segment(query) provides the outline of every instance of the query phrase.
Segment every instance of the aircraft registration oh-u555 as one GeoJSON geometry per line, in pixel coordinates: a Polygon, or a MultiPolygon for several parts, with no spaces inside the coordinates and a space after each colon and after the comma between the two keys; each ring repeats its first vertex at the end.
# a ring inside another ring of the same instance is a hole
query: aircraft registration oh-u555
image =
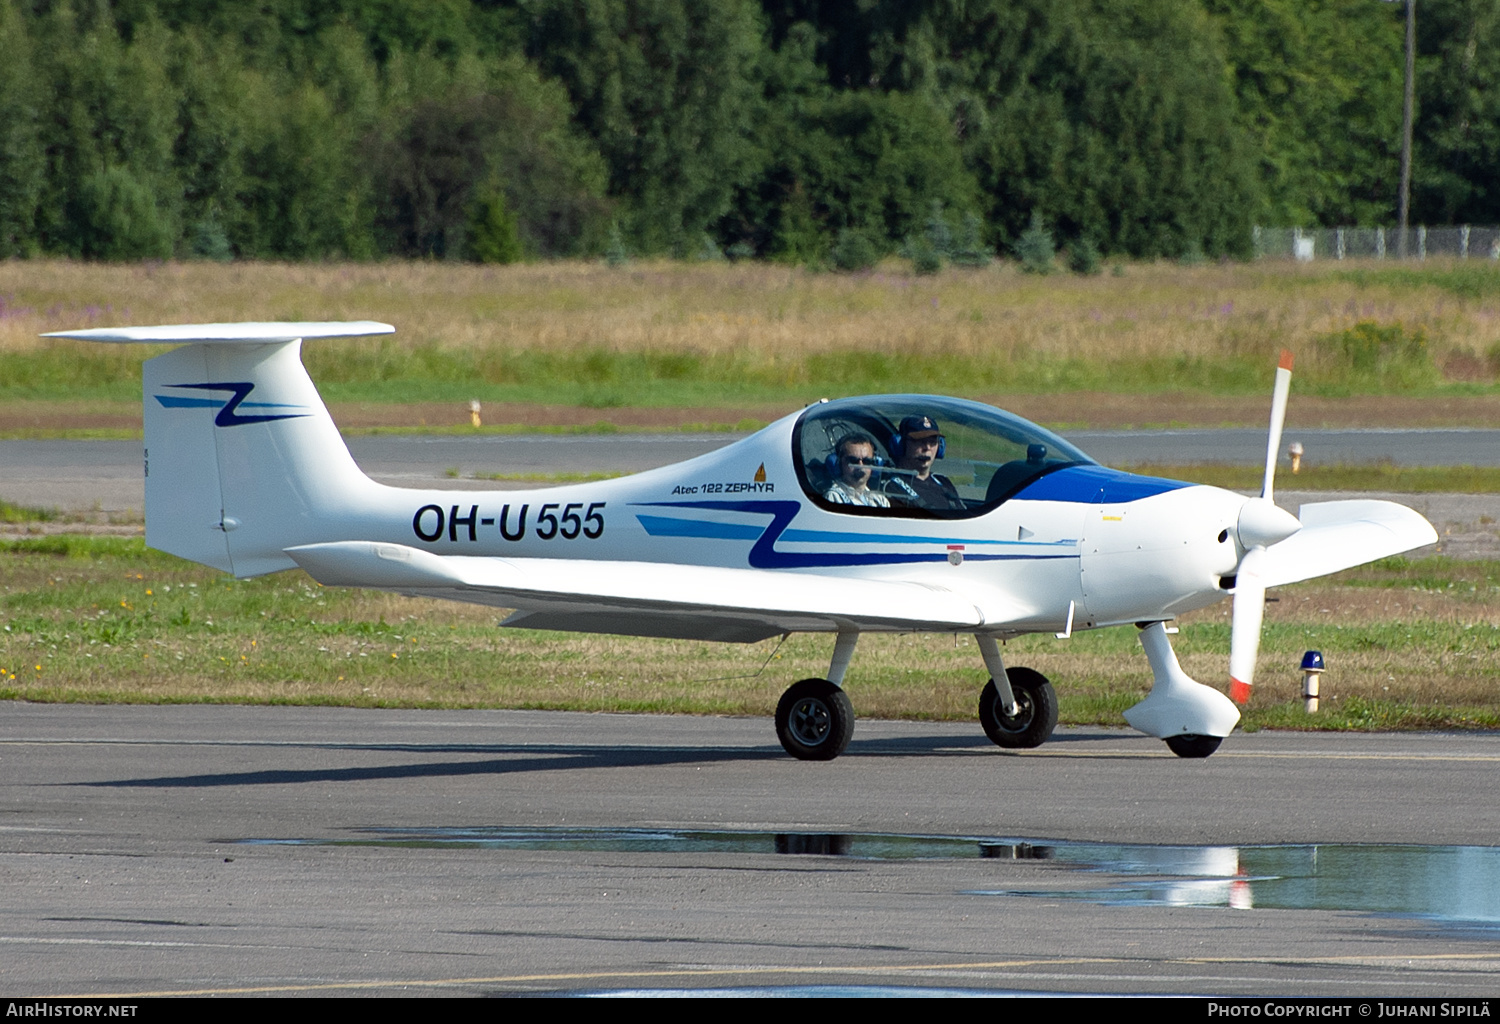
{"type": "Polygon", "coordinates": [[[149,546],[247,578],[299,566],[320,582],[512,608],[503,626],[747,643],[799,631],[836,635],[828,678],[796,681],[778,703],[776,733],[789,754],[807,760],[834,759],[849,744],[855,716],[841,685],[862,632],[972,633],[991,677],[978,702],[983,729],[1001,747],[1036,747],[1048,739],[1058,718],[1054,687],[1035,670],[1004,666],[999,643],[1020,636],[1135,624],[1155,679],[1151,691],[1124,718],[1183,757],[1208,757],[1239,720],[1235,701],[1185,675],[1171,649],[1166,623],[1233,595],[1230,694],[1242,704],[1249,697],[1267,588],[1311,578],[1436,542],[1426,519],[1400,504],[1365,499],[1307,504],[1296,518],[1272,502],[1273,475],[1290,382],[1289,353],[1276,373],[1263,492],[1259,497],[1107,469],[1061,438],[1023,419],[975,402],[914,394],[822,401],[708,455],[629,477],[529,491],[482,492],[384,486],[358,469],[299,358],[302,339],[389,334],[388,324],[355,322],[222,324],[82,330],[48,335],[105,342],[184,343],[144,363],[146,539],[149,546]]]}

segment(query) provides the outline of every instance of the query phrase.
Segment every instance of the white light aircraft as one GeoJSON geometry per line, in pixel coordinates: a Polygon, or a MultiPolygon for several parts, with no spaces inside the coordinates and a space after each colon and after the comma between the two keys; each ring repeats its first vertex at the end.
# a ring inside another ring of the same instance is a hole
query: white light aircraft
{"type": "Polygon", "coordinates": [[[1056,435],[1013,415],[970,401],[915,394],[823,401],[711,454],[624,478],[527,491],[484,492],[381,486],[357,468],[299,357],[302,339],[387,334],[388,324],[351,323],[246,323],[80,330],[48,335],[105,342],[184,343],[144,363],[146,539],[149,546],[247,578],[299,566],[320,582],[512,608],[503,626],[748,643],[800,631],[836,635],[828,678],[797,681],[783,695],[776,712],[777,737],[794,758],[828,761],[848,745],[855,717],[842,685],[861,632],[970,633],[991,677],[978,702],[983,729],[999,747],[1032,748],[1048,740],[1058,716],[1054,687],[1036,671],[1004,665],[1000,643],[1021,635],[1136,625],[1155,680],[1147,697],[1124,713],[1128,723],[1184,757],[1207,757],[1233,729],[1252,683],[1267,588],[1316,577],[1437,541],[1432,525],[1406,506],[1372,499],[1304,504],[1297,518],[1272,503],[1273,478],[1291,378],[1289,353],[1276,371],[1263,488],[1258,497],[1105,468],[1056,435]],[[1229,697],[1186,676],[1171,649],[1168,622],[1233,595],[1229,697]]]}

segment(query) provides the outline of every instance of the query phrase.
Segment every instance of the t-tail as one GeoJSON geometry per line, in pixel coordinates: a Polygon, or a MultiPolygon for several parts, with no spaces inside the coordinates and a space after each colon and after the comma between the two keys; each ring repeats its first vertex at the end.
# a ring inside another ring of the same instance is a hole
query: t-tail
{"type": "Polygon", "coordinates": [[[360,525],[378,503],[371,500],[381,488],[357,467],[300,358],[301,339],[389,334],[395,328],[376,322],[246,323],[96,329],[53,333],[46,336],[115,343],[182,343],[179,347],[143,363],[146,537],[148,546],[247,578],[296,566],[283,549],[324,540],[333,534],[358,537],[360,525]]]}

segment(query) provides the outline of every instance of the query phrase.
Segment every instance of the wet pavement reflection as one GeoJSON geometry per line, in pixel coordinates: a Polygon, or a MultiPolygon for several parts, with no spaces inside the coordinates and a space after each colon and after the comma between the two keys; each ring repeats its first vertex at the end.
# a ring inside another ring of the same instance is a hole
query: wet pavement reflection
{"type": "Polygon", "coordinates": [[[974,896],[1039,897],[1110,904],[1215,907],[1235,909],[1310,909],[1414,916],[1441,921],[1500,926],[1500,847],[1461,846],[1291,845],[1282,846],[1202,847],[1028,841],[1004,838],[845,833],[483,827],[479,828],[367,828],[341,839],[248,839],[241,842],[258,845],[350,845],[387,847],[803,855],[887,861],[972,858],[1042,861],[1073,872],[1114,876],[1100,886],[1013,887],[967,891],[974,896]]]}

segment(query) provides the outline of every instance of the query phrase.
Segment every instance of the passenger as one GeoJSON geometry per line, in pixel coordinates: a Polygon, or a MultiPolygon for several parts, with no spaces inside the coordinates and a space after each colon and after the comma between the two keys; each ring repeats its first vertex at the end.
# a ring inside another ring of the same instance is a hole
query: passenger
{"type": "Polygon", "coordinates": [[[872,439],[860,434],[853,434],[841,438],[834,449],[840,476],[825,492],[824,497],[833,503],[888,508],[890,504],[886,495],[870,489],[869,485],[874,469],[878,464],[872,439]]]}
{"type": "Polygon", "coordinates": [[[954,484],[946,477],[932,472],[933,465],[944,448],[944,440],[936,422],[930,416],[918,415],[904,418],[898,428],[899,445],[895,455],[896,468],[906,472],[890,474],[884,488],[887,495],[904,505],[937,510],[961,510],[965,508],[954,484]]]}

